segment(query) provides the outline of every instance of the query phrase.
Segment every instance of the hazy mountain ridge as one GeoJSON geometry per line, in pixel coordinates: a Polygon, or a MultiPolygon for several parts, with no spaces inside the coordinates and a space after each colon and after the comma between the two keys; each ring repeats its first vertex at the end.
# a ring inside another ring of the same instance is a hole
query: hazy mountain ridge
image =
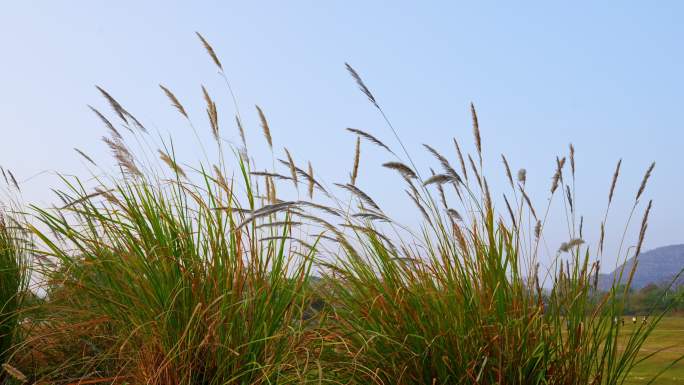
{"type": "MultiPolygon", "coordinates": [[[[637,268],[632,281],[632,288],[637,290],[652,283],[659,284],[669,284],[684,267],[684,244],[678,244],[661,247],[644,252],[639,255],[637,268]]],[[[608,274],[601,274],[599,278],[599,288],[602,290],[607,290],[617,278],[622,268],[621,266],[608,274]]],[[[630,258],[624,265],[625,267],[621,282],[625,284],[634,263],[634,258],[630,258]]],[[[680,276],[675,285],[680,285],[684,284],[684,277],[680,276]]]]}

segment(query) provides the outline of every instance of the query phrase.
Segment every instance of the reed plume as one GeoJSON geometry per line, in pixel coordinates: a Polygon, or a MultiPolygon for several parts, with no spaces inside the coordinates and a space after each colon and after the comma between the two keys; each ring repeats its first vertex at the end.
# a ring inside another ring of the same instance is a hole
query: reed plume
{"type": "Polygon", "coordinates": [[[240,119],[238,115],[235,116],[236,124],[238,128],[242,143],[243,143],[243,147],[246,149],[247,147],[244,129],[240,119]]]}
{"type": "Polygon", "coordinates": [[[648,218],[651,210],[652,204],[652,200],[649,200],[649,202],[645,211],[642,221],[640,230],[638,243],[637,246],[635,256],[641,255],[640,254],[641,250],[645,236],[648,225],[648,218]]]}
{"type": "Polygon", "coordinates": [[[287,158],[287,164],[290,171],[292,180],[294,184],[295,188],[298,188],[298,182],[297,173],[293,159],[288,149],[286,147],[284,150],[286,154],[287,158]]]}
{"type": "Polygon", "coordinates": [[[107,138],[106,136],[101,139],[105,142],[110,149],[114,157],[117,161],[119,165],[122,170],[130,175],[138,176],[142,176],[142,173],[135,163],[134,157],[133,156],[125,145],[121,140],[107,138]]]}
{"type": "Polygon", "coordinates": [[[348,191],[359,198],[364,202],[379,211],[382,211],[375,201],[368,195],[356,186],[349,184],[343,184],[335,183],[335,185],[348,191]]]}
{"type": "Polygon", "coordinates": [[[178,165],[176,161],[165,152],[161,151],[163,150],[158,150],[159,155],[161,160],[176,174],[184,178],[186,178],[187,177],[183,169],[178,165]]]}
{"type": "Polygon", "coordinates": [[[264,135],[270,148],[272,149],[273,145],[272,144],[272,139],[270,129],[267,121],[265,115],[260,107],[258,106],[259,105],[255,106],[258,112],[260,120],[264,135]]]}
{"type": "Polygon", "coordinates": [[[382,166],[387,168],[392,169],[400,173],[401,175],[410,179],[414,179],[418,177],[417,176],[413,170],[411,168],[404,164],[400,162],[387,162],[382,165],[382,166]]]}
{"type": "Polygon", "coordinates": [[[254,172],[250,172],[251,175],[265,177],[273,179],[287,180],[288,181],[292,179],[290,176],[286,176],[281,174],[270,172],[265,171],[261,172],[257,171],[252,171],[254,172]]]}
{"type": "Polygon", "coordinates": [[[481,137],[478,118],[474,105],[471,101],[470,105],[471,115],[472,117],[473,131],[475,142],[480,162],[482,164],[482,154],[481,137]]]}
{"type": "Polygon", "coordinates": [[[501,156],[505,169],[506,175],[510,184],[512,188],[514,188],[514,184],[512,175],[510,167],[506,158],[503,153],[501,156]]]}
{"type": "Polygon", "coordinates": [[[562,169],[565,163],[565,158],[560,159],[556,158],[557,160],[557,167],[552,179],[552,183],[550,191],[552,195],[556,190],[559,184],[559,181],[561,177],[562,173],[562,169]]]}
{"type": "Polygon", "coordinates": [[[423,186],[427,186],[431,184],[438,184],[449,183],[457,181],[454,177],[446,174],[435,174],[423,182],[423,186]]]}
{"type": "Polygon", "coordinates": [[[112,108],[121,119],[123,121],[128,125],[131,120],[137,128],[145,134],[148,130],[131,114],[117,101],[106,91],[100,86],[95,86],[98,90],[105,98],[108,102],[112,108]]]}
{"type": "Polygon", "coordinates": [[[457,140],[455,139],[457,138],[453,138],[453,140],[459,160],[460,166],[461,166],[461,170],[466,181],[468,180],[468,177],[467,170],[463,155],[457,140]]]}
{"type": "Polygon", "coordinates": [[[201,86],[205,102],[207,106],[206,109],[207,115],[209,120],[213,136],[218,143],[220,140],[219,134],[218,115],[216,103],[213,100],[204,86],[201,86]]]}
{"type": "Polygon", "coordinates": [[[126,110],[112,97],[109,93],[99,86],[95,86],[102,95],[103,95],[117,115],[119,116],[122,121],[128,123],[126,110]]]}
{"type": "Polygon", "coordinates": [[[530,210],[532,214],[536,221],[538,218],[536,212],[533,206],[529,197],[522,186],[519,185],[519,190],[521,191],[523,198],[530,210]]]}
{"type": "Polygon", "coordinates": [[[608,200],[608,204],[609,206],[612,201],[612,200],[619,175],[622,161],[622,159],[619,159],[613,175],[609,191],[608,200]]]}
{"type": "Polygon", "coordinates": [[[517,223],[514,212],[505,194],[503,194],[503,196],[509,215],[510,216],[513,227],[517,227],[517,223]]]}
{"type": "Polygon", "coordinates": [[[468,159],[472,170],[476,178],[476,180],[481,189],[482,187],[482,179],[480,174],[477,169],[477,167],[474,161],[470,155],[469,153],[468,155],[468,159]]]}
{"type": "Polygon", "coordinates": [[[578,238],[574,238],[567,242],[564,242],[560,245],[559,250],[561,252],[567,252],[583,244],[584,240],[578,238]]]}
{"type": "Polygon", "coordinates": [[[159,84],[159,86],[170,100],[172,105],[173,106],[187,119],[189,119],[188,115],[184,107],[173,93],[173,92],[168,89],[168,88],[161,84],[159,84]]]}
{"type": "Polygon", "coordinates": [[[351,132],[360,136],[368,140],[372,143],[377,145],[383,148],[389,152],[393,154],[394,154],[392,150],[386,145],[378,139],[372,135],[366,132],[359,129],[351,128],[347,128],[347,131],[351,132]]]}
{"type": "Polygon", "coordinates": [[[308,178],[309,182],[308,190],[310,199],[313,199],[314,187],[315,181],[313,168],[311,163],[309,160],[308,165],[308,174],[306,174],[308,178]]]}
{"type": "Polygon", "coordinates": [[[518,170],[517,177],[518,182],[525,184],[526,180],[527,173],[526,169],[522,168],[518,170]]]}
{"type": "Polygon", "coordinates": [[[645,190],[648,181],[650,177],[655,166],[655,162],[653,162],[649,167],[646,172],[643,178],[635,199],[637,202],[645,190]]]}
{"type": "Polygon", "coordinates": [[[95,113],[98,117],[105,125],[112,135],[114,137],[118,139],[122,139],[122,137],[120,133],[114,126],[100,111],[93,107],[89,105],[88,104],[89,109],[95,113]]]}
{"type": "Polygon", "coordinates": [[[14,175],[11,171],[12,170],[7,170],[7,174],[8,174],[13,185],[17,190],[21,190],[19,186],[19,184],[16,179],[14,175]]]}
{"type": "Polygon", "coordinates": [[[433,226],[432,220],[423,206],[420,202],[418,197],[416,195],[412,194],[408,191],[406,191],[406,193],[413,202],[417,208],[418,208],[426,222],[433,226]]]}
{"type": "Polygon", "coordinates": [[[356,144],[355,149],[354,161],[350,180],[350,184],[355,185],[358,174],[360,158],[360,137],[357,136],[356,144]]]}
{"type": "MultiPolygon", "coordinates": [[[[295,170],[300,177],[308,180],[310,184],[314,185],[309,187],[313,190],[314,187],[318,188],[322,192],[327,195],[330,195],[327,191],[313,176],[313,169],[310,161],[309,163],[309,171],[307,172],[293,164],[295,170]]],[[[292,164],[287,161],[280,159],[277,160],[282,164],[288,166],[292,164]]]]}
{"type": "Polygon", "coordinates": [[[222,72],[224,70],[223,69],[222,65],[217,56],[213,48],[208,42],[199,32],[195,32],[197,36],[201,41],[205,49],[216,65],[222,72]]]}
{"type": "Polygon", "coordinates": [[[376,108],[380,109],[380,108],[375,98],[363,81],[358,73],[347,63],[345,65],[347,70],[356,82],[362,92],[367,96],[369,100],[376,108]]]}
{"type": "Polygon", "coordinates": [[[455,181],[460,182],[461,178],[460,177],[450,164],[447,158],[445,157],[432,147],[426,144],[422,144],[440,163],[445,172],[455,180],[455,181]]]}
{"type": "Polygon", "coordinates": [[[462,218],[458,211],[452,208],[448,208],[450,209],[447,209],[447,213],[448,213],[450,217],[457,221],[462,221],[462,218]]]}
{"type": "Polygon", "coordinates": [[[97,165],[93,160],[93,159],[89,157],[89,156],[79,149],[78,148],[74,148],[75,151],[81,156],[89,162],[95,166],[97,166],[97,165]]]}
{"type": "Polygon", "coordinates": [[[570,158],[571,172],[574,179],[575,176],[575,149],[572,143],[570,143],[569,146],[569,154],[570,158]]]}

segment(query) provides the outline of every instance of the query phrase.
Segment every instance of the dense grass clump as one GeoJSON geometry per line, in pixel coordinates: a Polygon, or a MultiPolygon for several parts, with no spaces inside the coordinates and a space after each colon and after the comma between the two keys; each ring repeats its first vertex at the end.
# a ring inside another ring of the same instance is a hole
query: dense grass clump
{"type": "MultiPolygon", "coordinates": [[[[445,155],[425,144],[426,148],[439,164],[423,179],[398,136],[407,164],[392,149],[368,133],[354,131],[399,159],[383,165],[403,177],[409,199],[423,218],[421,233],[417,236],[383,212],[373,199],[356,187],[349,189],[360,205],[347,226],[355,230],[345,241],[336,261],[326,265],[329,278],[326,293],[331,308],[325,332],[334,343],[326,360],[349,363],[344,372],[352,383],[435,384],[462,383],[495,384],[621,384],[636,362],[640,347],[664,313],[654,314],[649,323],[632,332],[622,347],[618,345],[625,294],[630,288],[615,284],[608,293],[598,294],[599,259],[603,252],[605,219],[602,223],[598,246],[585,245],[583,219],[576,211],[574,146],[567,157],[557,157],[546,210],[538,214],[526,191],[527,173],[521,168],[515,181],[506,158],[502,156],[506,177],[511,189],[500,202],[507,209],[501,214],[496,210],[483,165],[481,133],[475,108],[471,105],[476,154],[465,157],[454,138],[455,151],[460,165],[458,172],[445,155]],[[540,270],[540,258],[545,245],[544,230],[551,213],[552,201],[559,194],[565,209],[560,217],[567,223],[568,238],[551,257],[551,265],[540,270]]],[[[386,120],[389,128],[396,134],[393,126],[357,72],[347,66],[360,88],[386,120]]],[[[639,255],[651,206],[650,201],[644,215],[634,255],[639,255]]],[[[632,213],[638,206],[654,165],[650,166],[637,192],[632,213]]],[[[620,167],[619,162],[607,198],[610,208],[620,167]]]]}
{"type": "MultiPolygon", "coordinates": [[[[54,235],[35,230],[62,269],[50,272],[52,281],[60,283],[60,294],[54,303],[66,308],[75,317],[100,323],[99,329],[110,345],[97,354],[96,362],[107,360],[112,372],[105,375],[134,383],[167,384],[285,383],[297,381],[297,355],[305,341],[302,316],[304,286],[307,282],[311,261],[305,249],[298,256],[285,242],[290,230],[285,217],[278,226],[276,215],[264,215],[265,220],[248,222],[236,192],[221,176],[202,173],[202,187],[179,179],[153,180],[135,177],[101,191],[99,201],[72,183],[71,195],[62,191],[66,215],[38,209],[39,219],[54,235]]],[[[245,178],[245,186],[250,189],[249,178],[245,178]]]]}
{"type": "MultiPolygon", "coordinates": [[[[537,210],[527,193],[527,172],[522,168],[515,179],[506,158],[502,156],[510,192],[492,194],[485,171],[480,130],[475,108],[471,105],[476,154],[464,154],[454,138],[454,167],[448,157],[426,144],[426,149],[437,161],[434,169],[420,170],[374,95],[351,65],[346,67],[361,90],[381,114],[401,148],[395,150],[364,129],[348,129],[356,138],[353,167],[343,183],[334,183],[340,194],[314,176],[313,166],[297,164],[287,148],[278,160],[265,111],[256,107],[263,134],[272,153],[271,168],[262,171],[248,154],[238,103],[218,56],[206,40],[199,36],[233,98],[242,146],[233,146],[235,165],[228,165],[216,103],[202,86],[208,121],[217,151],[214,163],[201,140],[198,144],[206,161],[193,168],[176,160],[171,142],[158,145],[159,163],[151,162],[153,143],[147,129],[103,88],[98,88],[117,116],[117,124],[93,108],[110,133],[104,140],[117,161],[118,173],[108,173],[83,151],[76,150],[94,168],[92,181],[64,178],[64,187],[55,191],[62,203],[58,208],[32,207],[28,229],[39,239],[32,251],[41,255],[41,277],[46,294],[28,314],[22,344],[6,342],[15,352],[7,369],[38,383],[185,384],[298,384],[302,383],[385,384],[621,384],[638,360],[640,348],[667,308],[625,336],[616,320],[622,315],[629,282],[600,294],[596,288],[606,228],[604,218],[598,246],[584,242],[584,222],[576,207],[574,147],[566,157],[557,157],[546,210],[537,210]],[[389,157],[384,167],[398,174],[421,225],[419,231],[396,221],[359,184],[361,143],[371,143],[389,157]],[[569,240],[550,252],[544,235],[554,198],[562,201],[569,240]],[[130,138],[140,145],[141,153],[129,149],[130,138]]],[[[15,267],[0,272],[10,278],[6,297],[9,331],[16,329],[16,301],[27,277],[19,274],[23,251],[10,236],[0,239],[3,262],[15,267]]],[[[200,140],[188,111],[169,88],[161,86],[165,95],[200,140]]],[[[648,221],[649,201],[636,246],[618,257],[626,258],[639,253],[648,221]]],[[[636,195],[632,215],[637,209],[654,166],[650,166],[636,195]]],[[[619,163],[607,197],[610,208],[619,172],[619,163]]]]}
{"type": "MultiPolygon", "coordinates": [[[[460,175],[442,155],[429,148],[440,161],[444,172],[423,180],[410,166],[393,164],[389,167],[402,171],[409,196],[425,219],[420,236],[405,235],[402,241],[394,242],[382,234],[383,225],[368,222],[354,226],[358,230],[346,244],[345,251],[335,263],[328,265],[329,281],[326,294],[331,308],[327,332],[337,344],[330,352],[332,361],[349,361],[347,372],[355,383],[433,384],[460,383],[499,384],[620,384],[634,363],[640,346],[658,319],[633,333],[624,347],[616,346],[621,325],[613,321],[621,317],[624,304],[617,287],[597,298],[598,264],[588,247],[583,247],[582,228],[575,227],[571,194],[563,194],[570,208],[570,241],[561,245],[547,274],[539,273],[539,248],[544,235],[544,223],[537,215],[525,191],[525,173],[521,172],[517,185],[509,178],[517,206],[512,206],[504,199],[510,215],[506,218],[496,214],[482,169],[473,163],[469,182],[465,164],[460,175]],[[445,198],[449,192],[454,202],[445,198]]],[[[551,198],[562,178],[565,158],[559,160],[551,189],[551,198]]],[[[389,222],[389,228],[401,227],[380,213],[373,214],[389,222]]],[[[377,210],[361,204],[363,213],[377,210]]]]}
{"type": "Polygon", "coordinates": [[[349,248],[337,265],[331,266],[327,296],[332,310],[328,322],[330,336],[338,344],[331,354],[337,360],[349,362],[348,372],[357,383],[433,384],[462,383],[495,384],[618,384],[624,379],[635,360],[638,347],[654,323],[632,334],[625,351],[616,346],[620,325],[612,321],[620,317],[622,305],[612,292],[602,295],[598,304],[595,300],[598,264],[589,262],[589,253],[576,245],[566,252],[557,270],[552,272],[553,285],[550,291],[544,290],[534,262],[527,270],[520,229],[495,220],[491,207],[483,201],[483,214],[476,213],[467,224],[465,219],[451,219],[434,214],[425,226],[423,242],[395,246],[376,234],[377,229],[369,224],[358,238],[359,247],[349,248]]]}
{"type": "MultiPolygon", "coordinates": [[[[13,353],[13,349],[19,342],[21,334],[19,322],[21,309],[28,290],[30,275],[29,265],[30,261],[29,254],[30,247],[27,234],[14,217],[0,212],[0,364],[6,364],[13,353]]],[[[0,380],[8,374],[0,372],[0,380]]]]}

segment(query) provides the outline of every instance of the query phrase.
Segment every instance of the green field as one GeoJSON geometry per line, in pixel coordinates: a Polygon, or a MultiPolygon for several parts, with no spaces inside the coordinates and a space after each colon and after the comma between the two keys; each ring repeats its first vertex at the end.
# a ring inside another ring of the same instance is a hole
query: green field
{"type": "MultiPolygon", "coordinates": [[[[664,348],[664,350],[640,364],[631,372],[626,383],[631,385],[640,384],[646,384],[656,374],[666,367],[673,361],[684,355],[684,317],[669,317],[664,318],[648,339],[642,349],[642,355],[646,355],[653,352],[664,348]]],[[[665,385],[684,384],[684,359],[672,367],[654,382],[654,384],[665,385]]],[[[633,328],[631,320],[625,324],[625,334],[630,333],[633,328]]],[[[631,317],[625,317],[626,321],[631,317]]]]}

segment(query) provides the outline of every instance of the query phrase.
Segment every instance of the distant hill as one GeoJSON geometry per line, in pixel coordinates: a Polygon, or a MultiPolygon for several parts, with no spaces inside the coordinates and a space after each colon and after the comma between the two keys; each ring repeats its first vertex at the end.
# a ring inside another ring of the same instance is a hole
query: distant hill
{"type": "MultiPolygon", "coordinates": [[[[660,284],[669,284],[674,277],[684,268],[684,244],[661,247],[645,252],[643,252],[639,255],[637,268],[632,283],[632,288],[638,290],[646,286],[651,283],[660,284]]],[[[619,274],[621,267],[609,274],[602,274],[599,279],[599,287],[602,291],[608,289],[619,274]]],[[[630,271],[634,263],[634,258],[632,258],[625,263],[625,267],[622,279],[622,283],[626,283],[630,271]]],[[[680,277],[676,285],[684,285],[684,277],[680,277]]]]}

